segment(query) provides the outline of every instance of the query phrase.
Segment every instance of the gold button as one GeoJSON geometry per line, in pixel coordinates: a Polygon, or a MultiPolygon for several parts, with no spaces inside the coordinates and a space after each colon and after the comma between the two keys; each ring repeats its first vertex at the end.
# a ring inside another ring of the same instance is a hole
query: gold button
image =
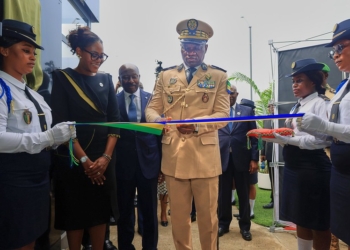
{"type": "Polygon", "coordinates": [[[185,141],[185,138],[180,139],[183,141],[185,141]]]}

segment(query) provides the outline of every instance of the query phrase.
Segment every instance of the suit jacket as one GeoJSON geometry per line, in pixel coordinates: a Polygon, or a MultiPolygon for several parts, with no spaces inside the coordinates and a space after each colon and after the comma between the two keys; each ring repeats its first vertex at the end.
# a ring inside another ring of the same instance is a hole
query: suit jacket
{"type": "MultiPolygon", "coordinates": [[[[272,158],[273,144],[274,143],[270,142],[263,141],[263,149],[261,151],[261,155],[265,157],[268,162],[272,162],[272,158]]],[[[270,129],[272,129],[272,120],[264,120],[263,123],[263,128],[270,129]]]]}
{"type": "MultiPolygon", "coordinates": [[[[161,158],[160,139],[162,137],[151,134],[124,129],[120,129],[120,137],[116,145],[116,171],[117,179],[129,180],[133,177],[138,165],[139,165],[144,176],[147,179],[155,178],[159,175],[161,158]]],[[[117,95],[117,99],[120,110],[120,122],[129,122],[129,120],[126,108],[124,90],[117,95]]],[[[151,94],[140,89],[141,105],[141,123],[146,122],[144,110],[151,96],[151,94]]]]}
{"type": "MultiPolygon", "coordinates": [[[[233,122],[233,127],[231,133],[228,125],[223,128],[219,130],[219,135],[220,149],[222,165],[222,171],[226,171],[228,165],[229,159],[229,155],[232,154],[233,163],[237,171],[249,171],[250,162],[251,160],[258,161],[259,159],[259,153],[257,145],[257,138],[250,138],[252,148],[248,149],[247,144],[247,132],[252,129],[256,129],[256,124],[255,120],[250,122],[233,122]],[[230,153],[230,148],[233,150],[230,153]]],[[[235,117],[244,116],[255,116],[254,111],[249,107],[237,104],[236,103],[235,117]]]]}
{"type": "MultiPolygon", "coordinates": [[[[222,70],[214,66],[202,64],[195,73],[190,83],[187,83],[185,71],[183,65],[171,68],[160,73],[152,98],[146,110],[147,121],[153,122],[163,114],[167,117],[171,117],[174,120],[201,118],[220,118],[229,116],[229,96],[226,90],[227,74],[222,70]]],[[[177,178],[183,179],[202,178],[208,178],[217,176],[221,174],[221,166],[219,146],[217,130],[227,124],[225,123],[216,123],[214,124],[200,124],[198,134],[184,135],[178,132],[175,126],[170,126],[170,131],[163,135],[162,142],[162,172],[167,175],[177,178]]]]}

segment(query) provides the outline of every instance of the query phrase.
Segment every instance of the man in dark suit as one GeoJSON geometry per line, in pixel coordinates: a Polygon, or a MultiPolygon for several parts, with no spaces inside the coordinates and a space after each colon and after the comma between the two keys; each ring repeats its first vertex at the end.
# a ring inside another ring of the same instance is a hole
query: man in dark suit
{"type": "MultiPolygon", "coordinates": [[[[272,159],[273,143],[269,142],[263,141],[263,148],[261,151],[260,158],[261,162],[266,161],[266,162],[268,169],[271,186],[271,193],[270,198],[271,196],[271,202],[263,206],[264,209],[270,209],[274,207],[274,200],[273,193],[274,187],[273,183],[274,177],[274,168],[269,165],[272,161],[272,159]]],[[[264,128],[268,129],[272,129],[273,127],[273,120],[264,120],[263,125],[264,128]]],[[[269,114],[273,115],[274,113],[274,106],[273,101],[269,101],[268,106],[268,108],[269,114]]]]}
{"type": "MultiPolygon", "coordinates": [[[[241,217],[239,221],[240,232],[244,240],[250,241],[252,238],[250,231],[251,222],[250,221],[249,188],[249,175],[256,172],[258,168],[259,153],[257,149],[257,139],[253,138],[251,140],[251,148],[247,148],[247,140],[246,133],[252,129],[256,129],[256,121],[250,122],[237,122],[229,123],[223,128],[219,130],[219,139],[222,167],[223,172],[219,179],[219,236],[223,236],[224,234],[229,232],[229,227],[232,220],[231,192],[233,178],[235,183],[239,202],[239,213],[241,217]]],[[[236,86],[231,86],[230,103],[230,117],[249,116],[255,116],[252,108],[237,104],[236,101],[238,94],[236,86]]]]}
{"type": "MultiPolygon", "coordinates": [[[[130,130],[121,129],[120,133],[120,137],[116,146],[116,166],[118,205],[120,213],[120,217],[117,223],[118,229],[118,244],[119,250],[134,250],[135,248],[132,243],[134,236],[134,224],[132,220],[132,213],[134,213],[134,201],[136,188],[138,194],[137,199],[138,207],[143,216],[143,224],[142,249],[147,250],[156,250],[158,241],[157,199],[157,181],[160,170],[160,160],[161,156],[159,136],[130,130]]],[[[117,96],[120,112],[121,122],[146,122],[145,117],[144,110],[152,94],[146,92],[139,88],[140,75],[137,66],[130,64],[124,64],[119,69],[119,81],[124,89],[117,96]]]]}

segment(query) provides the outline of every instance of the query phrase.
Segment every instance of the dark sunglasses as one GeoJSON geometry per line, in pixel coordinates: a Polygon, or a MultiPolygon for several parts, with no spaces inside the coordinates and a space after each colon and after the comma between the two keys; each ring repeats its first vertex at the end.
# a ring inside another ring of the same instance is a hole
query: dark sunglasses
{"type": "Polygon", "coordinates": [[[106,53],[99,54],[96,52],[92,52],[85,49],[81,49],[84,51],[90,54],[91,56],[91,60],[95,60],[102,59],[102,61],[103,61],[107,60],[108,56],[109,55],[104,54],[106,53]]]}
{"type": "Polygon", "coordinates": [[[339,56],[340,55],[345,47],[349,46],[349,43],[345,44],[339,44],[335,45],[331,51],[329,53],[329,57],[332,59],[334,59],[334,56],[336,52],[339,56]]]}

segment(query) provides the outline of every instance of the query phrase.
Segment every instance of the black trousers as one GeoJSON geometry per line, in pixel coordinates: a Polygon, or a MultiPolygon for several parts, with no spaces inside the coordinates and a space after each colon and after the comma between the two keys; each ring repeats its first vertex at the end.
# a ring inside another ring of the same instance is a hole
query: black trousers
{"type": "Polygon", "coordinates": [[[239,226],[241,230],[250,230],[251,223],[250,220],[250,215],[249,192],[249,171],[236,171],[232,160],[232,156],[230,154],[229,162],[227,170],[222,173],[219,178],[219,228],[228,229],[232,220],[232,207],[231,203],[232,185],[233,180],[234,180],[239,201],[239,213],[240,215],[239,226]]]}
{"type": "Polygon", "coordinates": [[[143,217],[143,228],[142,247],[143,250],[156,250],[158,242],[158,229],[157,206],[157,177],[152,179],[146,179],[143,175],[140,168],[138,166],[134,177],[130,180],[117,180],[117,192],[118,204],[120,215],[117,225],[118,227],[118,250],[132,250],[136,248],[132,244],[134,236],[134,222],[132,219],[132,214],[135,213],[134,201],[136,189],[138,194],[137,196],[138,208],[143,217]]]}

